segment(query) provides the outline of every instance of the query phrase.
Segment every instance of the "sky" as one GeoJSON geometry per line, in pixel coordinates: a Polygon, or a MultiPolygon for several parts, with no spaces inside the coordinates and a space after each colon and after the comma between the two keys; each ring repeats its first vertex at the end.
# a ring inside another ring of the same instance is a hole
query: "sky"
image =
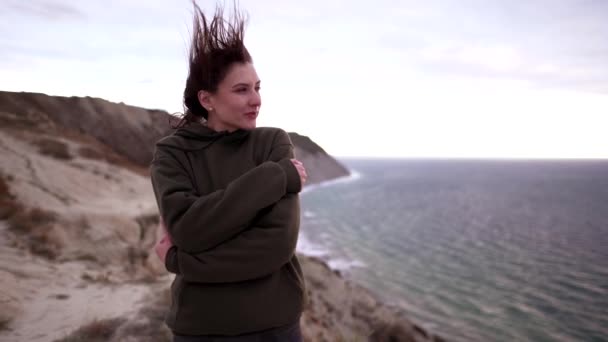
{"type": "MultiPolygon", "coordinates": [[[[608,7],[608,0],[400,0],[351,1],[341,0],[240,0],[239,5],[249,16],[245,40],[262,83],[262,106],[257,125],[277,127],[307,135],[334,156],[460,158],[608,158],[608,7]]],[[[143,107],[182,113],[182,96],[187,74],[187,55],[192,19],[192,3],[187,0],[0,0],[0,90],[37,92],[65,96],[92,96],[143,107]]],[[[213,12],[216,1],[197,1],[208,14],[213,12]]]]}

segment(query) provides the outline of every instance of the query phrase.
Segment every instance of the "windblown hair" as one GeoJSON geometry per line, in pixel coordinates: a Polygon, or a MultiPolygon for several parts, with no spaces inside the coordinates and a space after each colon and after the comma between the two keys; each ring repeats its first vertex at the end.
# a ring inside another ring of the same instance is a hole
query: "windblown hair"
{"type": "Polygon", "coordinates": [[[246,19],[238,10],[236,3],[234,5],[234,11],[228,19],[224,19],[224,11],[222,5],[217,5],[215,14],[209,23],[203,12],[194,0],[194,14],[192,40],[189,51],[189,70],[183,97],[184,114],[177,126],[181,127],[192,122],[199,122],[201,118],[208,119],[208,112],[200,103],[198,99],[198,91],[203,90],[212,93],[216,92],[219,84],[224,78],[233,64],[253,62],[250,55],[244,44],[244,31],[246,19]]]}

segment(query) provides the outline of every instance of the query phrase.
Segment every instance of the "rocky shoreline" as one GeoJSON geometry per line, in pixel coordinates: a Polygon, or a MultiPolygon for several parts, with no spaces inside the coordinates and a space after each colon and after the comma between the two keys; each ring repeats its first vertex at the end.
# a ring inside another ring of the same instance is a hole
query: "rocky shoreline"
{"type": "MultiPolygon", "coordinates": [[[[0,92],[0,152],[3,156],[0,168],[0,301],[4,306],[0,316],[0,341],[169,341],[170,334],[162,322],[169,298],[166,294],[171,278],[151,250],[157,235],[157,211],[147,171],[154,141],[169,132],[168,113],[109,102],[101,99],[55,97],[42,94],[0,92]]],[[[368,290],[349,281],[318,258],[300,255],[308,286],[310,303],[301,320],[306,341],[444,341],[414,323],[399,309],[382,303],[368,290]]],[[[312,184],[347,175],[348,171],[308,138],[291,133],[298,157],[308,166],[312,184]]]]}

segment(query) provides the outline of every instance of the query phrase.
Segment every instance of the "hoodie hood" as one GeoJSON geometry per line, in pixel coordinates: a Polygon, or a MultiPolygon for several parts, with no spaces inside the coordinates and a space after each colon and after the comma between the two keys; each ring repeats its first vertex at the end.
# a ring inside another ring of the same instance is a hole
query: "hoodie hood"
{"type": "Polygon", "coordinates": [[[186,126],[178,128],[173,134],[159,140],[156,145],[174,148],[186,151],[190,151],[204,149],[217,142],[222,143],[233,143],[244,140],[249,135],[250,131],[240,129],[233,132],[224,131],[220,132],[215,131],[204,125],[200,124],[190,124],[186,126]]]}

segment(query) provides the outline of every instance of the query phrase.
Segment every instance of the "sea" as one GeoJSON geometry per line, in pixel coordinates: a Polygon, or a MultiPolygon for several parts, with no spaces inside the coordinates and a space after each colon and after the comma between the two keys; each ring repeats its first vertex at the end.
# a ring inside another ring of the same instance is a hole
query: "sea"
{"type": "Polygon", "coordinates": [[[450,341],[580,341],[591,342],[608,341],[608,160],[521,160],[339,159],[351,172],[351,176],[311,187],[301,194],[302,215],[301,234],[298,248],[301,252],[322,258],[348,278],[370,289],[385,302],[403,308],[414,322],[450,341]]]}

